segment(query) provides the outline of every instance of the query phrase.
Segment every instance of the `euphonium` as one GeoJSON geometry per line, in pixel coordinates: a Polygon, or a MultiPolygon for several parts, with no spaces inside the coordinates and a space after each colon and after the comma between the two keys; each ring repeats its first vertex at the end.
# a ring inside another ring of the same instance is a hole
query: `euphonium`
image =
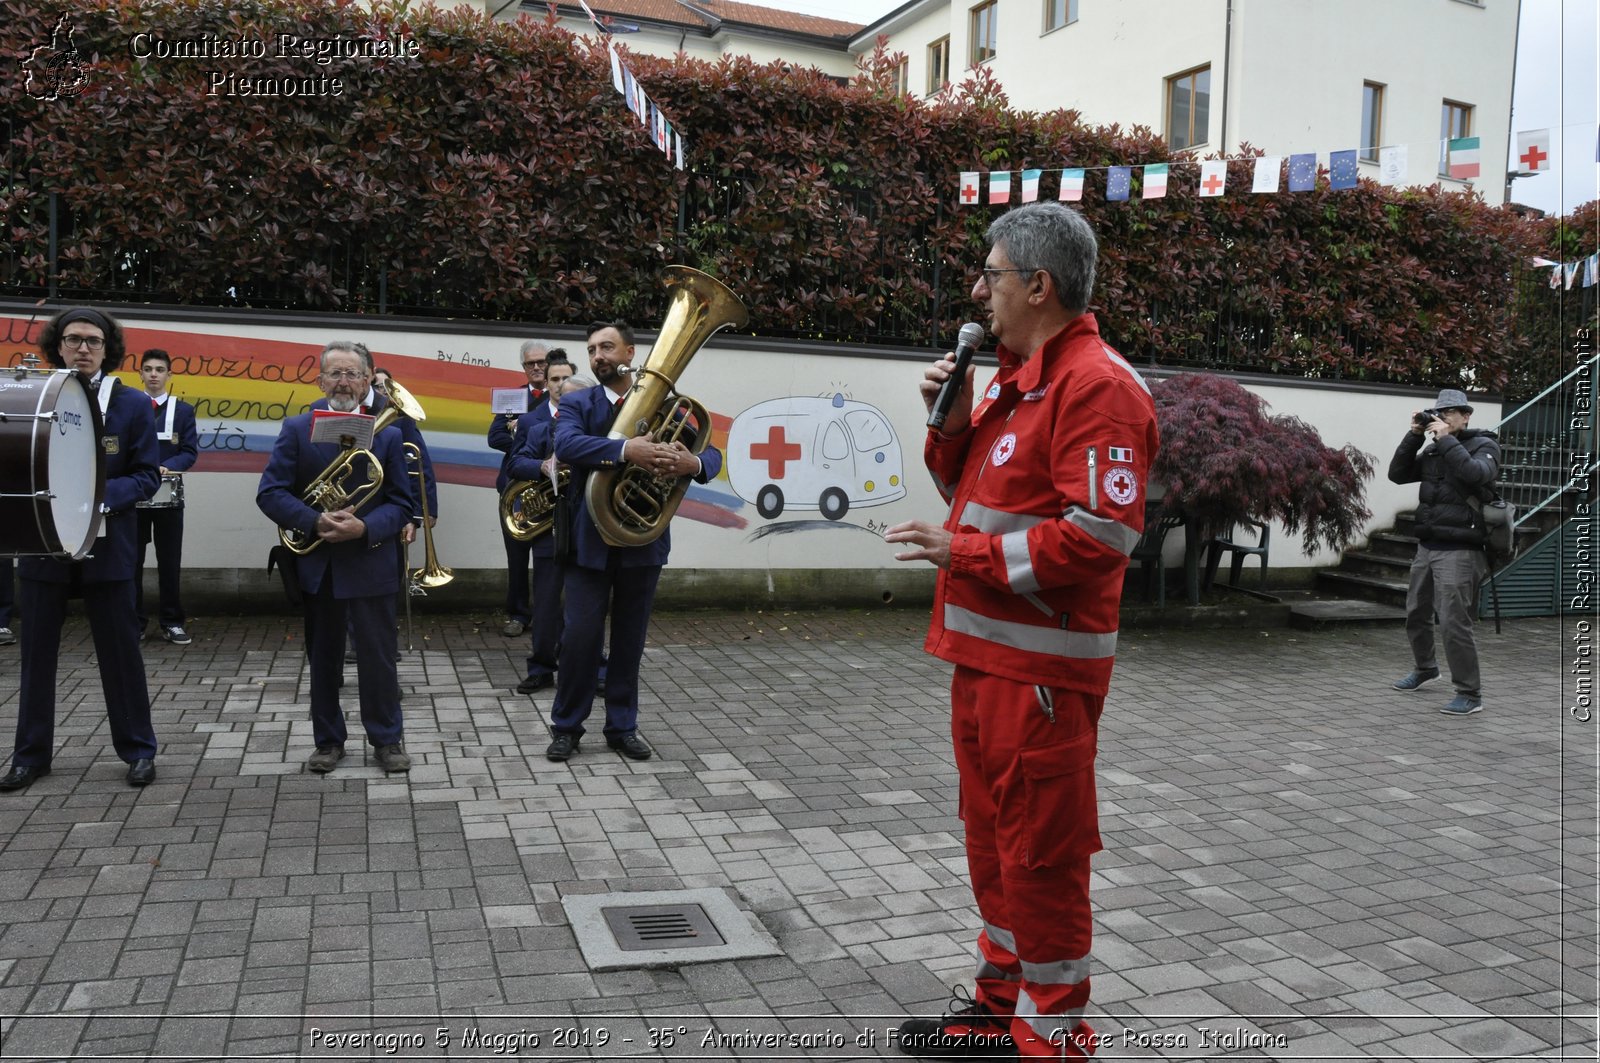
{"type": "MultiPolygon", "coordinates": [[[[741,327],[748,321],[748,312],[737,296],[717,279],[692,268],[674,265],[664,271],[663,282],[670,292],[666,315],[656,341],[643,367],[634,371],[634,383],[617,414],[609,438],[626,439],[648,434],[657,444],[681,441],[696,455],[710,442],[711,418],[702,403],[676,392],[676,382],[695,353],[717,331],[726,326],[741,327]]],[[[688,489],[689,476],[662,476],[630,463],[590,473],[585,495],[588,510],[602,538],[613,547],[644,546],[662,535],[688,489]]]]}
{"type": "Polygon", "coordinates": [[[571,470],[562,466],[557,473],[557,484],[553,487],[548,477],[540,476],[531,480],[512,481],[500,497],[500,513],[504,529],[509,536],[519,541],[530,541],[550,532],[554,524],[556,499],[559,492],[566,490],[571,480],[571,470]]]}
{"type": "MultiPolygon", "coordinates": [[[[358,509],[377,495],[384,483],[384,472],[381,463],[372,451],[352,445],[345,447],[335,459],[305,487],[301,497],[307,506],[324,513],[347,509],[358,509]],[[356,474],[356,459],[366,458],[366,480],[353,486],[350,481],[356,474]]],[[[414,398],[396,382],[389,383],[389,404],[376,416],[373,427],[373,438],[404,415],[418,421],[424,420],[426,415],[414,398]]],[[[314,534],[308,536],[297,529],[280,529],[280,541],[292,552],[303,557],[321,545],[322,540],[314,534]]]]}

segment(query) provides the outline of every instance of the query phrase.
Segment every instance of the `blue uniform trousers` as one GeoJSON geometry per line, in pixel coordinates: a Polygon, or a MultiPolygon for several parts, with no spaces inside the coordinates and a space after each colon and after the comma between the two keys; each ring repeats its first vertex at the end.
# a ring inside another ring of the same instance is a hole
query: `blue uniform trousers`
{"type": "Polygon", "coordinates": [[[530,623],[531,615],[529,566],[532,548],[532,541],[520,541],[507,534],[503,525],[501,529],[507,560],[507,591],[505,608],[508,618],[526,624],[530,623]]]}
{"type": "MultiPolygon", "coordinates": [[[[132,579],[81,584],[81,592],[94,643],[114,750],[124,762],[155,758],[157,748],[134,608],[134,583],[132,579]]],[[[59,652],[70,584],[24,579],[19,580],[19,604],[28,622],[21,628],[21,679],[14,766],[49,766],[52,761],[59,652]]]]}
{"type": "Polygon", "coordinates": [[[530,624],[530,654],[527,659],[526,677],[536,679],[553,675],[557,669],[564,628],[564,606],[562,597],[564,584],[564,566],[553,558],[534,556],[533,561],[533,585],[532,616],[530,624]]]}
{"type": "Polygon", "coordinates": [[[661,566],[620,567],[613,552],[611,563],[603,570],[570,565],[565,568],[565,622],[552,718],[553,730],[581,736],[594,698],[602,655],[605,622],[608,608],[611,616],[610,649],[604,695],[606,718],[604,734],[615,738],[637,729],[639,671],[661,566]]]}
{"type": "Polygon", "coordinates": [[[186,621],[180,595],[181,561],[184,520],[184,507],[177,507],[138,510],[138,567],[141,577],[135,580],[137,616],[141,632],[150,618],[144,603],[142,578],[147,546],[153,541],[158,572],[159,600],[157,618],[162,627],[182,626],[186,621]]]}
{"type": "Polygon", "coordinates": [[[305,639],[310,664],[311,712],[315,745],[345,745],[347,733],[340,697],[347,621],[356,655],[361,719],[370,744],[377,747],[403,742],[403,724],[395,656],[395,597],[391,594],[343,599],[332,597],[331,580],[325,579],[318,592],[305,598],[305,639]]]}

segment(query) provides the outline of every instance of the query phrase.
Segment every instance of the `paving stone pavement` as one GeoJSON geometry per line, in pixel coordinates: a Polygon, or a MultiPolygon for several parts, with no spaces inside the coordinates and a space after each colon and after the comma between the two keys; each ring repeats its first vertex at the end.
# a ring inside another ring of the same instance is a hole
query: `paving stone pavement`
{"type": "MultiPolygon", "coordinates": [[[[660,755],[640,764],[608,752],[596,733],[568,765],[545,762],[547,695],[515,695],[525,647],[484,617],[425,617],[401,666],[412,774],[385,777],[360,749],[326,778],[301,770],[311,747],[298,623],[283,617],[196,618],[192,647],[145,644],[161,750],[156,784],[132,791],[110,749],[86,625],[74,619],[65,633],[54,774],[0,801],[0,1059],[773,1058],[848,1059],[896,1056],[887,1033],[907,1013],[938,1013],[955,983],[970,984],[977,916],[967,884],[946,724],[947,666],[921,653],[922,611],[659,614],[643,673],[642,725],[660,755]],[[724,888],[779,941],[783,956],[655,970],[588,971],[559,899],[569,893],[724,888]]],[[[1404,696],[1387,688],[1409,665],[1398,629],[1127,631],[1100,735],[1103,852],[1095,858],[1096,962],[1090,1018],[1108,1059],[1594,1059],[1596,1054],[1596,726],[1568,716],[1572,621],[1526,620],[1480,631],[1488,710],[1461,720],[1439,715],[1447,684],[1404,696]]],[[[0,735],[15,724],[15,663],[0,676],[0,735]]]]}

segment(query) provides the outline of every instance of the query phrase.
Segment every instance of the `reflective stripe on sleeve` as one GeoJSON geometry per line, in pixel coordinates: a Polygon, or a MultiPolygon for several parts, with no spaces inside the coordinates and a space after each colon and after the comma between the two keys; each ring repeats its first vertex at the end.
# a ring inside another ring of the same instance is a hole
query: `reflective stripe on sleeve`
{"type": "Polygon", "coordinates": [[[1099,633],[1064,630],[990,618],[946,602],[944,614],[944,627],[948,630],[1029,652],[1070,659],[1098,659],[1114,657],[1118,632],[1099,633]]]}
{"type": "Polygon", "coordinates": [[[1150,388],[1139,373],[1121,356],[1109,347],[1103,345],[1103,350],[1110,361],[1127,372],[1138,385],[1149,395],[1150,388]]]}
{"type": "Polygon", "coordinates": [[[1025,531],[1052,518],[1032,514],[1016,513],[995,509],[970,501],[963,507],[959,520],[960,525],[973,527],[986,534],[1001,535],[1018,531],[1025,531]]]}
{"type": "Polygon", "coordinates": [[[1064,512],[1063,519],[1085,531],[1098,541],[1120,552],[1128,557],[1139,541],[1140,533],[1121,521],[1095,515],[1078,506],[1072,506],[1064,512]]]}
{"type": "Polygon", "coordinates": [[[1016,531],[1001,536],[1002,553],[1006,566],[1007,582],[1013,592],[1020,594],[1030,594],[1041,589],[1032,565],[1026,531],[1016,531]]]}

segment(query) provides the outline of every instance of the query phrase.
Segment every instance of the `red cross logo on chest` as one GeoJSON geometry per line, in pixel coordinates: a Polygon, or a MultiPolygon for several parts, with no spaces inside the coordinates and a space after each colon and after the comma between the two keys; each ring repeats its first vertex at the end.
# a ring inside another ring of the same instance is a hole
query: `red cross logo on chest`
{"type": "Polygon", "coordinates": [[[750,448],[750,456],[753,461],[767,461],[767,478],[773,480],[783,479],[787,462],[799,460],[802,454],[802,447],[797,443],[787,442],[783,426],[773,424],[769,429],[766,442],[752,444],[750,448]]]}

